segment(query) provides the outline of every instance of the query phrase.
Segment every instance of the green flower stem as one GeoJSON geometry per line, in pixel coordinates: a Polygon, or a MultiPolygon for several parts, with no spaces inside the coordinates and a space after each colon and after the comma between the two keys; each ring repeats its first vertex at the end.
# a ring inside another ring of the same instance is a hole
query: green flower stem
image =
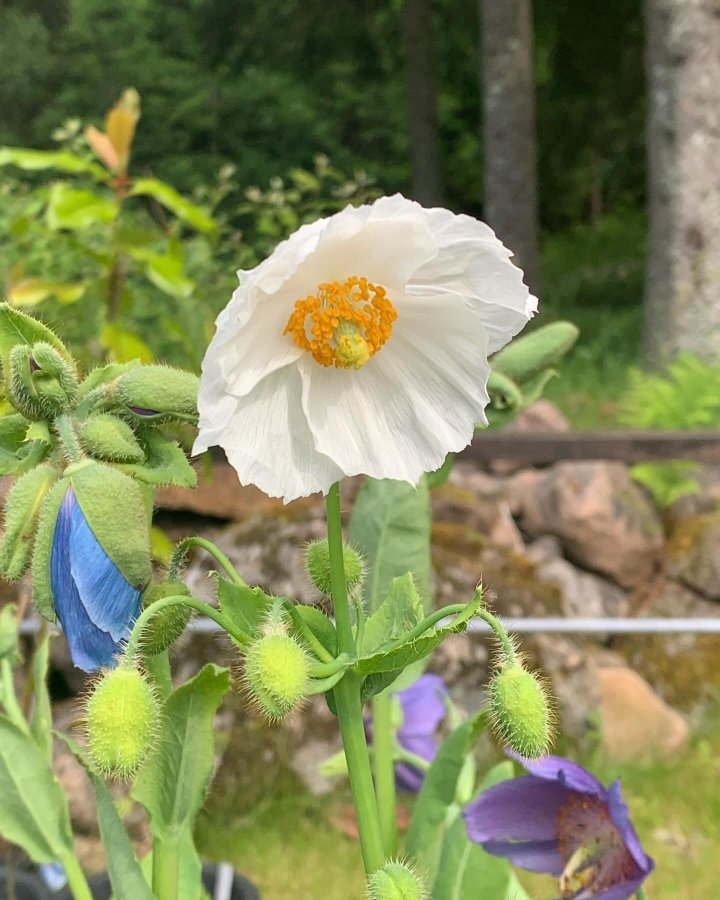
{"type": "Polygon", "coordinates": [[[394,737],[392,723],[392,692],[388,688],[374,697],[372,701],[373,714],[372,719],[374,759],[374,770],[379,816],[384,848],[386,857],[394,857],[397,851],[397,802],[394,763],[394,737]]]}
{"type": "Polygon", "coordinates": [[[352,659],[344,654],[339,656],[326,663],[315,662],[310,664],[309,669],[310,676],[316,678],[322,678],[332,676],[336,674],[344,672],[352,663],[352,659]]]}
{"type": "Polygon", "coordinates": [[[157,687],[164,699],[168,698],[173,689],[168,650],[155,655],[144,655],[144,667],[157,687]]]}
{"type": "Polygon", "coordinates": [[[512,663],[516,658],[516,650],[506,630],[500,621],[486,609],[481,608],[476,611],[476,615],[488,623],[494,632],[500,643],[507,660],[512,663]]]}
{"type": "Polygon", "coordinates": [[[233,583],[242,587],[247,587],[246,583],[226,555],[210,540],[197,536],[191,536],[180,541],[174,551],[168,569],[168,579],[172,581],[178,580],[181,567],[189,549],[193,547],[201,547],[211,554],[222,567],[233,583]]]}
{"type": "Polygon", "coordinates": [[[157,900],[179,900],[179,848],[177,842],[164,842],[154,836],[153,847],[153,869],[152,878],[153,894],[157,900]]]}
{"type": "Polygon", "coordinates": [[[324,678],[320,679],[311,679],[309,683],[309,687],[307,692],[307,696],[311,696],[319,694],[324,694],[335,687],[343,677],[344,673],[342,670],[324,678]]]}
{"type": "Polygon", "coordinates": [[[251,639],[249,635],[233,623],[220,611],[214,607],[196,598],[185,595],[175,595],[158,600],[146,608],[136,620],[126,646],[126,656],[131,659],[138,655],[141,648],[142,632],[144,627],[154,614],[167,607],[175,605],[184,605],[205,615],[217,623],[232,638],[240,644],[245,645],[250,643],[251,639]]]}
{"type": "Polygon", "coordinates": [[[62,857],[60,860],[66,875],[70,889],[75,900],[94,900],[86,878],[77,858],[73,852],[68,852],[68,854],[62,857]]]}
{"type": "Polygon", "coordinates": [[[328,651],[311,630],[293,602],[283,598],[283,607],[288,613],[292,619],[297,630],[320,661],[327,663],[331,663],[335,659],[332,654],[328,651]]]}
{"type": "MultiPolygon", "coordinates": [[[[366,871],[369,875],[384,864],[384,852],[374,788],[364,727],[361,694],[361,678],[349,669],[334,689],[334,696],[358,823],[362,853],[366,871]]],[[[327,518],[330,576],[339,651],[354,656],[355,644],[350,617],[344,568],[339,486],[336,482],[330,489],[327,499],[327,518]]]]}

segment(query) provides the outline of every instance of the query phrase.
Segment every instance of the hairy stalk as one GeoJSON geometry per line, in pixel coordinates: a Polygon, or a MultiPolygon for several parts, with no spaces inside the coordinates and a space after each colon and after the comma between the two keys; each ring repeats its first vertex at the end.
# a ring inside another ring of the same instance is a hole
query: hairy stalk
{"type": "Polygon", "coordinates": [[[397,802],[394,763],[394,737],[392,723],[392,692],[387,689],[374,697],[372,701],[373,716],[372,720],[374,773],[381,830],[386,857],[394,857],[397,851],[397,815],[396,808],[397,802]]]}
{"type": "MultiPolygon", "coordinates": [[[[334,689],[334,696],[358,823],[362,853],[366,872],[370,874],[384,864],[384,853],[375,794],[364,727],[361,694],[362,679],[352,671],[348,671],[334,689]]],[[[327,523],[331,584],[339,651],[352,656],[355,652],[355,644],[350,617],[343,557],[339,486],[336,482],[329,491],[327,499],[327,523]]]]}
{"type": "Polygon", "coordinates": [[[168,569],[168,580],[179,580],[179,574],[188,551],[191,547],[199,547],[208,551],[222,567],[233,583],[241,587],[247,587],[246,583],[226,555],[211,541],[198,536],[192,536],[182,540],[177,544],[170,561],[168,569]]]}

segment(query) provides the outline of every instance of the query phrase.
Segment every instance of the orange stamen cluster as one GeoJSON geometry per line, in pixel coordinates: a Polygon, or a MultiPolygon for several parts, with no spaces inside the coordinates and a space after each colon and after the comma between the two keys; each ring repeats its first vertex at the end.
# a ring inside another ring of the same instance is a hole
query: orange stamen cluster
{"type": "Polygon", "coordinates": [[[317,293],[297,300],[284,332],[291,335],[295,343],[303,349],[309,351],[316,362],[325,367],[348,368],[359,368],[384,345],[390,336],[397,313],[383,286],[372,283],[367,278],[354,276],[342,281],[333,281],[320,284],[317,293]]]}

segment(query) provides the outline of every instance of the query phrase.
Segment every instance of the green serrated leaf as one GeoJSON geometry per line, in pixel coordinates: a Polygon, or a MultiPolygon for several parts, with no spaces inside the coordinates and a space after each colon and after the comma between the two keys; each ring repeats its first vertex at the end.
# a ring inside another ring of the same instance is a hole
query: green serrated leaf
{"type": "Polygon", "coordinates": [[[455,803],[457,787],[467,753],[471,750],[485,725],[485,714],[479,713],[455,729],[442,743],[435,758],[426,774],[414,808],[406,842],[406,848],[409,855],[419,860],[430,875],[430,880],[434,882],[440,861],[446,832],[449,824],[449,810],[455,803]]]}
{"type": "Polygon", "coordinates": [[[117,810],[114,800],[104,782],[88,763],[84,751],[77,742],[67,735],[62,735],[70,750],[84,767],[93,787],[96,804],[97,817],[106,858],[108,871],[113,891],[113,900],[153,900],[153,894],[149,887],[117,810]]]}
{"type": "Polygon", "coordinates": [[[0,716],[0,835],[8,841],[19,845],[36,862],[51,862],[72,852],[73,842],[66,796],[55,778],[45,755],[29,733],[21,729],[4,716],[0,716]]]}
{"type": "Polygon", "coordinates": [[[79,230],[112,222],[118,214],[118,205],[110,199],[90,190],[74,188],[63,182],[58,182],[51,188],[46,211],[46,220],[49,228],[56,230],[66,229],[71,230],[79,230]]]}
{"type": "Polygon", "coordinates": [[[256,634],[263,619],[274,602],[274,598],[267,594],[259,587],[251,587],[244,585],[237,585],[221,577],[218,582],[218,600],[221,611],[239,628],[251,636],[256,634]]]}
{"type": "Polygon", "coordinates": [[[0,475],[14,474],[19,464],[18,454],[25,439],[29,423],[21,414],[8,414],[0,417],[0,475]]]}
{"type": "Polygon", "coordinates": [[[386,597],[393,579],[409,571],[413,573],[418,591],[426,611],[430,604],[430,503],[427,482],[424,477],[417,488],[400,481],[368,479],[359,492],[350,522],[349,534],[351,542],[364,552],[369,568],[369,575],[364,585],[364,597],[367,611],[373,612],[386,597]]]}
{"type": "MultiPolygon", "coordinates": [[[[334,625],[330,619],[320,610],[314,607],[301,604],[297,604],[296,608],[298,612],[315,636],[325,648],[334,656],[338,653],[337,639],[337,633],[334,625]]],[[[297,632],[300,637],[302,636],[297,632]]]]}
{"type": "MultiPolygon", "coordinates": [[[[472,842],[468,837],[464,821],[459,812],[446,832],[441,851],[437,874],[432,892],[433,900],[476,900],[477,896],[505,898],[513,871],[506,859],[486,853],[481,845],[472,842]]],[[[487,773],[478,788],[478,793],[513,776],[512,764],[507,760],[498,764],[487,773]]]]}
{"type": "Polygon", "coordinates": [[[432,628],[418,637],[396,646],[360,657],[354,664],[355,670],[361,675],[369,675],[375,673],[399,671],[429,655],[449,635],[460,633],[466,629],[468,621],[477,609],[481,599],[476,596],[465,608],[460,616],[455,617],[452,623],[440,628],[432,628]]]}
{"type": "Polygon", "coordinates": [[[420,623],[424,616],[424,610],[412,574],[409,572],[394,579],[390,584],[387,596],[370,617],[366,620],[360,651],[362,655],[368,655],[389,644],[420,623]]]}
{"type": "Polygon", "coordinates": [[[131,795],[146,808],[150,817],[153,834],[162,840],[177,841],[185,828],[191,824],[204,801],[212,773],[214,752],[212,725],[215,712],[230,685],[229,671],[209,663],[195,677],[175,690],[168,699],[162,723],[158,749],[143,767],[131,795]]]}
{"type": "Polygon", "coordinates": [[[143,463],[133,464],[123,464],[116,467],[122,471],[151,486],[172,485],[191,488],[197,484],[197,475],[181,446],[160,433],[147,432],[142,443],[146,453],[146,459],[143,463]]]}
{"type": "Polygon", "coordinates": [[[216,233],[217,225],[207,212],[181,195],[171,186],[155,178],[140,178],[135,180],[129,194],[133,196],[151,196],[181,219],[199,231],[210,234],[216,233]]]}

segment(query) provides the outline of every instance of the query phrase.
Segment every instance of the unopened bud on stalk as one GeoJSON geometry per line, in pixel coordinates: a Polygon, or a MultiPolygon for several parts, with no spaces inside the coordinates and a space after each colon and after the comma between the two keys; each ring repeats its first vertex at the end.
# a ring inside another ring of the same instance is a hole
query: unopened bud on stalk
{"type": "Polygon", "coordinates": [[[549,747],[552,735],[552,717],[546,690],[539,679],[515,659],[506,661],[494,676],[489,686],[490,705],[492,726],[498,738],[505,744],[524,757],[535,758],[544,755],[549,747]]]}
{"type": "Polygon", "coordinates": [[[134,775],[153,748],[158,731],[159,719],[159,703],[154,689],[139,670],[126,664],[122,664],[117,668],[105,672],[97,683],[87,703],[86,716],[90,756],[102,773],[127,780],[134,775]]]}
{"type": "MultiPolygon", "coordinates": [[[[173,604],[165,607],[154,614],[143,630],[141,640],[141,646],[144,653],[150,656],[155,656],[168,649],[173,642],[181,636],[190,619],[193,610],[183,604],[173,604]]],[[[168,597],[181,595],[190,596],[190,591],[183,582],[164,582],[151,585],[144,593],[142,598],[143,608],[146,608],[158,600],[168,597]]]]}
{"type": "Polygon", "coordinates": [[[368,900],[424,900],[429,896],[423,881],[410,865],[396,861],[390,861],[370,875],[368,881],[368,900]]]}
{"type": "MultiPolygon", "coordinates": [[[[306,548],[306,566],[308,574],[316,588],[325,596],[331,596],[331,584],[329,550],[328,539],[322,539],[308,544],[306,548]]],[[[364,562],[361,555],[351,546],[343,545],[343,559],[346,582],[348,593],[361,582],[364,574],[364,562]]]]}
{"type": "Polygon", "coordinates": [[[300,705],[307,695],[309,684],[309,658],[306,650],[296,639],[282,632],[277,631],[264,634],[248,646],[245,662],[245,678],[250,699],[260,714],[272,721],[278,721],[284,718],[300,705]]]}

